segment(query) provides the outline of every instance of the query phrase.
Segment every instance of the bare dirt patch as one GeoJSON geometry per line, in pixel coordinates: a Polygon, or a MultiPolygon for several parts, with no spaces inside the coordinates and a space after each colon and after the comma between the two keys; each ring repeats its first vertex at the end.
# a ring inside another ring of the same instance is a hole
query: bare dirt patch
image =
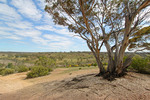
{"type": "Polygon", "coordinates": [[[26,80],[25,79],[26,75],[26,71],[25,73],[20,73],[4,76],[0,76],[0,91],[1,95],[3,93],[5,93],[17,90],[25,87],[28,86],[32,85],[32,83],[31,83],[26,80]]]}
{"type": "Polygon", "coordinates": [[[91,73],[91,74],[82,75],[65,79],[65,80],[49,82],[45,82],[36,84],[14,92],[9,93],[5,93],[1,95],[0,96],[1,99],[4,100],[149,100],[150,96],[150,75],[146,75],[135,73],[129,72],[127,75],[121,78],[117,78],[116,80],[112,81],[111,82],[103,79],[104,78],[99,77],[95,77],[95,74],[91,73]]]}
{"type": "Polygon", "coordinates": [[[54,81],[57,80],[62,80],[66,78],[78,76],[76,75],[82,75],[90,73],[96,73],[98,72],[97,68],[84,70],[72,71],[71,72],[66,70],[69,70],[69,68],[58,68],[56,69],[52,72],[51,71],[50,75],[45,76],[31,79],[26,79],[26,76],[27,72],[22,73],[18,73],[5,76],[0,76],[0,94],[11,92],[13,92],[17,90],[22,89],[28,86],[34,85],[39,83],[48,82],[54,81]]]}

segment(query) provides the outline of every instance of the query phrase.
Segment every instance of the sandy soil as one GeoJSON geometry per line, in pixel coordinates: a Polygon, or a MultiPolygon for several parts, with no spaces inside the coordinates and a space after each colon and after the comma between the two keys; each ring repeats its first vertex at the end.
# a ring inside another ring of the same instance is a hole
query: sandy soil
{"type": "Polygon", "coordinates": [[[99,71],[96,69],[84,70],[74,71],[70,73],[62,73],[67,70],[69,69],[67,68],[57,68],[59,69],[55,69],[52,73],[51,71],[51,74],[43,77],[41,77],[30,79],[26,79],[26,76],[27,72],[21,73],[12,74],[7,76],[0,76],[0,94],[5,93],[6,93],[18,90],[26,87],[29,86],[33,85],[38,83],[49,82],[57,80],[62,80],[66,78],[78,76],[76,75],[82,75],[90,73],[96,73],[99,71]]]}
{"type": "MultiPolygon", "coordinates": [[[[117,78],[116,80],[110,82],[110,81],[105,80],[101,77],[95,77],[96,73],[97,73],[97,69],[76,71],[72,72],[72,74],[68,73],[64,74],[60,74],[66,69],[56,69],[52,74],[47,76],[28,80],[24,80],[23,75],[26,73],[23,73],[19,76],[23,76],[17,79],[22,79],[24,86],[19,89],[11,91],[6,91],[0,94],[0,100],[149,100],[150,96],[150,75],[146,75],[135,73],[130,72],[125,76],[121,78],[117,78]]],[[[11,76],[7,76],[5,77],[9,77],[11,76]]],[[[2,83],[0,83],[0,87],[2,83]]],[[[2,78],[1,76],[0,79],[2,78]]]]}

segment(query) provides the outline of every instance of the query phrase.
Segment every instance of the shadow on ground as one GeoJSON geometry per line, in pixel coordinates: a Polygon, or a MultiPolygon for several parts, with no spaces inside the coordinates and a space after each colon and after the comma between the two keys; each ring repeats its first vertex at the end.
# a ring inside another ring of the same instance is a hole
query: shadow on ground
{"type": "Polygon", "coordinates": [[[36,85],[25,88],[12,93],[1,94],[0,97],[3,100],[50,100],[120,100],[118,99],[125,100],[149,100],[150,96],[150,79],[149,75],[146,75],[135,73],[130,72],[125,76],[121,78],[117,78],[116,80],[112,81],[111,82],[103,79],[104,78],[99,77],[95,77],[95,74],[90,74],[79,76],[73,78],[69,78],[61,81],[48,82],[37,84],[36,85]]]}

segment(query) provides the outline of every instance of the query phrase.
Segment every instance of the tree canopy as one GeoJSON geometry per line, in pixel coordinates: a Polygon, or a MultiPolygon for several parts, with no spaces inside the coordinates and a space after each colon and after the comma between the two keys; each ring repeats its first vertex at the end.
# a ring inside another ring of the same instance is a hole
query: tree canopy
{"type": "Polygon", "coordinates": [[[145,47],[145,50],[149,48],[148,44],[149,40],[149,27],[147,27],[143,28],[142,26],[146,24],[150,24],[148,22],[150,11],[150,0],[46,0],[47,4],[45,8],[45,11],[49,13],[51,15],[54,22],[56,24],[62,25],[68,27],[69,31],[73,32],[80,37],[86,41],[89,48],[93,53],[96,59],[98,66],[100,70],[100,74],[104,74],[109,73],[109,75],[121,75],[124,71],[130,64],[132,62],[128,59],[132,59],[129,57],[124,63],[123,60],[124,54],[126,49],[129,47],[129,49],[139,47],[145,47]],[[100,57],[100,53],[102,46],[105,46],[109,57],[107,70],[105,70],[102,64],[100,57]],[[146,38],[145,42],[142,40],[146,38]]]}
{"type": "Polygon", "coordinates": [[[137,51],[148,50],[150,50],[150,41],[149,43],[150,37],[150,26],[146,27],[145,27],[141,29],[134,33],[133,33],[132,37],[129,41],[130,45],[129,43],[129,48],[127,49],[132,50],[137,49],[137,51]]]}

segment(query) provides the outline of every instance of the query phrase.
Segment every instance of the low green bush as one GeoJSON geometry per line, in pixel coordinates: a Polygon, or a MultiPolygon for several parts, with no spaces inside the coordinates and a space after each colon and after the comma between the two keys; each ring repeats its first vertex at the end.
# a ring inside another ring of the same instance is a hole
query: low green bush
{"type": "Polygon", "coordinates": [[[7,68],[3,69],[0,73],[0,74],[4,76],[5,75],[11,74],[15,73],[15,70],[10,68],[7,68]]]}
{"type": "Polygon", "coordinates": [[[92,63],[92,66],[97,66],[97,63],[92,63]]]}
{"type": "Polygon", "coordinates": [[[4,67],[6,68],[10,68],[16,70],[14,71],[18,71],[18,66],[13,65],[12,63],[8,63],[8,65],[4,67]]]}
{"type": "Polygon", "coordinates": [[[6,68],[0,68],[0,75],[2,75],[2,71],[6,68]]]}
{"type": "Polygon", "coordinates": [[[137,55],[133,57],[132,62],[130,68],[131,69],[132,68],[136,70],[140,73],[150,73],[150,72],[148,72],[150,68],[150,66],[147,58],[146,57],[144,58],[138,55],[137,55]]]}
{"type": "Polygon", "coordinates": [[[21,72],[25,72],[29,70],[29,68],[25,66],[18,66],[18,72],[20,73],[21,72]]]}
{"type": "Polygon", "coordinates": [[[14,67],[12,63],[7,63],[9,64],[5,67],[8,68],[13,68],[14,67]]]}
{"type": "Polygon", "coordinates": [[[48,68],[49,73],[50,72],[54,70],[52,68],[48,68]]]}
{"type": "Polygon", "coordinates": [[[51,58],[44,56],[40,57],[39,57],[37,61],[36,60],[35,65],[40,66],[48,67],[52,67],[55,66],[56,62],[57,61],[53,58],[51,58]]]}
{"type": "Polygon", "coordinates": [[[49,69],[45,67],[39,66],[34,66],[36,67],[32,67],[31,72],[27,73],[27,78],[33,78],[41,76],[44,76],[49,74],[49,69]]]}

